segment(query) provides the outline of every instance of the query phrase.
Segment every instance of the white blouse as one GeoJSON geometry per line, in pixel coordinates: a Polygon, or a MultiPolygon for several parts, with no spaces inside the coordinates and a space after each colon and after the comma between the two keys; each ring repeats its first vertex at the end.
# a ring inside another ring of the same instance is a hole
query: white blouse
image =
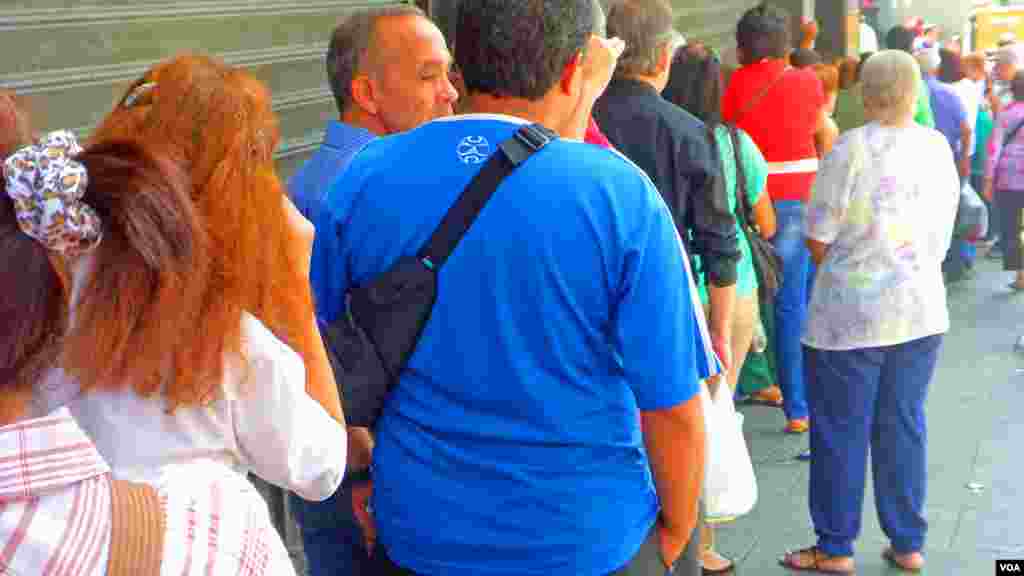
{"type": "Polygon", "coordinates": [[[844,133],[819,169],[805,220],[805,236],[830,246],[816,276],[802,343],[821,350],[844,350],[895,345],[946,332],[950,326],[941,267],[951,240],[961,187],[950,147],[940,132],[915,125],[903,128],[884,127],[874,123],[844,133]]]}
{"type": "Polygon", "coordinates": [[[347,431],[305,392],[306,372],[302,358],[278,339],[254,316],[243,314],[243,358],[227,361],[220,397],[207,406],[179,407],[168,414],[166,399],[159,396],[144,398],[132,391],[98,391],[74,398],[68,405],[81,427],[88,433],[117,478],[153,484],[158,478],[160,466],[202,459],[221,461],[241,474],[251,472],[270,483],[292,491],[308,500],[321,501],[331,496],[340,484],[347,462],[347,431]]]}

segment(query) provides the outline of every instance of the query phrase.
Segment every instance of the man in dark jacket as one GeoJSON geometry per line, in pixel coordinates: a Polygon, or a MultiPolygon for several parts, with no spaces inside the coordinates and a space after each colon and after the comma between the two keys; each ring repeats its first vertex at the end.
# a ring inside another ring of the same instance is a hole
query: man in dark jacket
{"type": "Polygon", "coordinates": [[[710,297],[710,328],[714,349],[727,368],[731,366],[730,332],[737,264],[739,257],[736,222],[721,181],[721,169],[717,154],[702,123],[684,110],[663,99],[660,95],[668,81],[671,59],[681,37],[672,28],[672,9],[666,0],[623,0],[612,5],[607,16],[608,34],[626,41],[626,50],[618,63],[614,79],[593,109],[597,121],[613,145],[647,173],[672,211],[678,231],[690,253],[700,257],[701,269],[710,297]]]}

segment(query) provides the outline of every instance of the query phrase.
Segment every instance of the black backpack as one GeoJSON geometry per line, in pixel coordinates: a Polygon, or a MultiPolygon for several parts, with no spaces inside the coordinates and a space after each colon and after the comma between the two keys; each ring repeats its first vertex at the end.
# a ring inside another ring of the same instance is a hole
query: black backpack
{"type": "Polygon", "coordinates": [[[320,326],[341,397],[347,426],[372,427],[381,412],[388,393],[396,384],[416,346],[436,300],[438,272],[504,178],[531,156],[558,136],[538,123],[522,127],[491,156],[446,214],[427,242],[415,256],[402,257],[388,270],[361,286],[350,289],[341,315],[334,323],[320,326]]]}

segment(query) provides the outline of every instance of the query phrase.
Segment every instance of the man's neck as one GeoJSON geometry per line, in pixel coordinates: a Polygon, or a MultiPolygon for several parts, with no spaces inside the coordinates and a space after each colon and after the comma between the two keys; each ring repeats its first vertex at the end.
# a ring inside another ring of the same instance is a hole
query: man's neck
{"type": "Polygon", "coordinates": [[[384,136],[390,133],[379,119],[366,113],[357,107],[353,106],[343,112],[340,117],[340,122],[356,127],[364,129],[378,136],[384,136]]]}
{"type": "Polygon", "coordinates": [[[531,123],[538,123],[561,134],[565,130],[566,114],[548,98],[532,101],[520,98],[502,97],[478,93],[467,96],[465,112],[471,114],[498,114],[511,116],[523,119],[531,123]]]}

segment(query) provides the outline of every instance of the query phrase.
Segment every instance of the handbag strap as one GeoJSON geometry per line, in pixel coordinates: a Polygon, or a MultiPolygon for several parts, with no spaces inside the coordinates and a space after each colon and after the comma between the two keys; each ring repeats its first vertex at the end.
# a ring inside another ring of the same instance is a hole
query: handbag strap
{"type": "Polygon", "coordinates": [[[745,105],[735,116],[732,123],[738,125],[745,116],[784,78],[790,67],[786,66],[772,81],[767,84],[752,98],[745,105]]]}
{"type": "Polygon", "coordinates": [[[1013,140],[1022,127],[1024,127],[1024,120],[1021,120],[1012,128],[1008,131],[1003,140],[1000,150],[999,158],[997,158],[997,164],[1001,159],[1007,147],[1013,140]]]}
{"type": "Polygon", "coordinates": [[[106,574],[111,576],[159,575],[162,559],[166,521],[156,490],[149,485],[133,483],[121,480],[110,480],[112,520],[109,554],[106,574]]]}
{"type": "Polygon", "coordinates": [[[734,193],[736,197],[736,204],[737,208],[736,213],[742,229],[746,233],[750,229],[753,218],[753,207],[749,200],[746,177],[740,150],[740,140],[737,127],[733,125],[726,125],[729,134],[734,156],[736,186],[734,188],[734,193]]]}
{"type": "Polygon", "coordinates": [[[438,269],[444,264],[503,180],[516,168],[558,136],[554,132],[538,124],[530,124],[519,128],[513,136],[499,145],[499,150],[492,155],[470,182],[416,256],[430,269],[438,269]]]}

